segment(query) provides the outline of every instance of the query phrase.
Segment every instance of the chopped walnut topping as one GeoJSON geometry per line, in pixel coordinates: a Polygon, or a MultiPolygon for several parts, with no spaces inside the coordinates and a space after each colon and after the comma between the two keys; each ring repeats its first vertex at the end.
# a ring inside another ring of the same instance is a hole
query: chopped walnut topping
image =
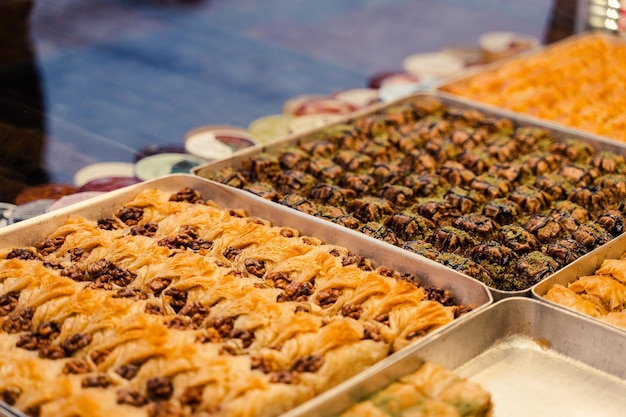
{"type": "Polygon", "coordinates": [[[294,371],[286,371],[278,371],[271,374],[270,379],[270,383],[280,383],[294,385],[300,383],[300,377],[298,373],[294,371]]]}
{"type": "Polygon", "coordinates": [[[99,350],[95,350],[91,351],[90,356],[91,360],[95,363],[93,364],[99,365],[105,361],[111,352],[110,350],[106,349],[103,349],[99,350]]]}
{"type": "Polygon", "coordinates": [[[323,356],[319,355],[310,355],[297,359],[292,367],[291,371],[302,372],[315,372],[320,369],[323,365],[325,361],[323,356]]]}
{"type": "Polygon", "coordinates": [[[243,348],[247,348],[253,343],[254,339],[254,333],[248,330],[240,329],[233,329],[230,333],[229,337],[239,339],[243,342],[242,343],[243,348]]]}
{"type": "Polygon", "coordinates": [[[70,356],[75,352],[85,347],[90,344],[92,340],[92,336],[87,333],[76,333],[63,341],[60,345],[67,353],[68,356],[70,356]]]}
{"type": "Polygon", "coordinates": [[[382,266],[377,269],[377,272],[381,275],[388,277],[394,277],[395,273],[396,272],[392,269],[387,267],[382,266]]]}
{"type": "Polygon", "coordinates": [[[208,328],[206,334],[201,335],[197,336],[196,341],[199,343],[220,343],[223,341],[222,337],[216,329],[212,328],[208,328]]]}
{"type": "Polygon", "coordinates": [[[81,385],[84,388],[98,387],[105,388],[111,385],[112,382],[109,377],[105,374],[97,374],[95,375],[91,375],[82,380],[81,385]]]}
{"type": "Polygon", "coordinates": [[[168,278],[164,278],[158,277],[151,280],[151,281],[147,283],[148,288],[152,291],[155,296],[159,296],[165,288],[166,288],[170,285],[171,281],[172,280],[168,278]]]}
{"type": "Polygon", "coordinates": [[[295,309],[294,313],[302,312],[306,313],[310,313],[310,309],[309,306],[303,305],[298,305],[295,309]]]}
{"type": "Polygon", "coordinates": [[[143,293],[138,289],[124,288],[122,288],[117,291],[113,296],[112,294],[112,298],[127,298],[135,300],[142,300],[147,299],[147,295],[143,293]]]}
{"type": "Polygon", "coordinates": [[[60,326],[54,321],[47,322],[44,322],[39,325],[36,332],[32,333],[30,332],[21,336],[16,345],[18,347],[28,350],[38,350],[44,347],[50,343],[50,341],[58,336],[60,332],[60,326]]]}
{"type": "Polygon", "coordinates": [[[118,218],[128,226],[136,225],[140,221],[143,216],[143,209],[140,208],[126,207],[121,208],[116,214],[118,218]]]}
{"type": "Polygon", "coordinates": [[[24,410],[25,414],[29,416],[30,417],[40,417],[41,410],[41,406],[39,405],[34,405],[28,407],[24,410]]]}
{"type": "Polygon", "coordinates": [[[105,282],[120,286],[121,287],[125,287],[129,284],[134,281],[137,276],[135,273],[118,267],[112,262],[105,259],[102,259],[91,264],[87,265],[86,273],[92,281],[101,282],[105,282]]]}
{"type": "Polygon", "coordinates": [[[177,406],[167,401],[157,401],[150,405],[147,411],[147,417],[182,417],[185,415],[181,409],[177,406]]]}
{"type": "Polygon", "coordinates": [[[40,340],[35,333],[30,333],[30,332],[20,336],[20,339],[17,341],[16,346],[23,349],[32,351],[37,350],[42,346],[45,346],[45,340],[40,341],[40,340]]]}
{"type": "Polygon", "coordinates": [[[248,258],[243,262],[247,271],[251,274],[260,278],[262,278],[266,271],[266,269],[264,261],[258,259],[248,258]]]}
{"type": "Polygon", "coordinates": [[[107,291],[112,291],[114,288],[113,284],[109,283],[99,282],[91,282],[85,286],[85,289],[95,289],[107,291]]]}
{"type": "Polygon", "coordinates": [[[63,276],[67,277],[75,281],[85,281],[87,278],[84,272],[78,265],[73,264],[63,269],[60,274],[63,276]]]}
{"type": "Polygon", "coordinates": [[[344,257],[342,261],[342,265],[345,266],[355,264],[361,269],[365,271],[369,271],[373,270],[371,263],[371,261],[359,255],[352,254],[344,257]]]}
{"type": "Polygon", "coordinates": [[[129,380],[133,379],[136,376],[144,362],[142,361],[135,361],[121,366],[114,371],[118,374],[123,378],[129,380]]]}
{"type": "Polygon", "coordinates": [[[33,260],[37,259],[36,255],[29,249],[21,248],[17,248],[10,251],[7,256],[7,259],[11,259],[28,260],[33,260]]]}
{"type": "Polygon", "coordinates": [[[363,329],[364,330],[363,335],[363,339],[370,339],[378,342],[383,340],[382,336],[381,336],[379,331],[374,327],[370,325],[365,325],[363,329]]]}
{"type": "Polygon", "coordinates": [[[118,267],[113,263],[105,259],[102,259],[88,265],[84,271],[74,264],[60,272],[62,276],[66,276],[77,281],[83,281],[88,280],[97,283],[110,283],[121,287],[125,287],[131,283],[136,278],[136,274],[130,271],[118,267]]]}
{"type": "Polygon", "coordinates": [[[48,260],[44,260],[43,262],[43,266],[50,269],[57,270],[61,270],[64,268],[57,262],[53,262],[48,260]]]}
{"type": "Polygon", "coordinates": [[[282,227],[279,233],[281,236],[289,238],[296,237],[298,236],[298,232],[294,229],[286,227],[282,227]]]}
{"type": "Polygon", "coordinates": [[[159,315],[163,315],[165,314],[162,308],[162,307],[159,306],[155,304],[149,303],[150,304],[146,304],[145,311],[148,314],[159,315]]]}
{"type": "Polygon", "coordinates": [[[5,332],[10,333],[18,333],[24,331],[29,331],[31,327],[32,323],[32,319],[34,314],[34,309],[30,307],[26,307],[19,309],[12,312],[8,315],[6,321],[2,324],[2,328],[5,332]]]}
{"type": "Polygon", "coordinates": [[[88,254],[84,249],[80,248],[75,248],[70,251],[70,258],[72,262],[78,262],[84,259],[88,256],[88,254]]]}
{"type": "Polygon", "coordinates": [[[453,295],[449,290],[445,290],[440,288],[433,287],[423,288],[427,299],[436,301],[444,305],[449,306],[454,305],[455,301],[453,295]]]}
{"type": "Polygon", "coordinates": [[[250,356],[250,365],[251,369],[260,371],[266,374],[268,374],[274,370],[272,363],[269,359],[255,356],[250,356]]]}
{"type": "Polygon", "coordinates": [[[195,203],[201,201],[201,195],[198,191],[191,188],[187,187],[170,196],[169,201],[182,202],[195,203]]]}
{"type": "Polygon", "coordinates": [[[375,319],[374,320],[384,324],[389,325],[389,314],[387,313],[382,313],[373,318],[375,319]]]}
{"type": "Polygon", "coordinates": [[[16,387],[9,387],[0,392],[0,399],[9,405],[14,405],[21,394],[22,392],[20,388],[16,387]]]}
{"type": "Polygon", "coordinates": [[[63,244],[66,238],[61,236],[60,237],[50,238],[46,238],[35,245],[36,249],[38,250],[41,255],[46,256],[52,253],[57,251],[63,244]]]}
{"type": "Polygon", "coordinates": [[[339,297],[342,293],[340,289],[332,288],[330,289],[322,290],[318,292],[317,297],[317,302],[320,306],[325,307],[335,303],[339,297]]]}
{"type": "Polygon", "coordinates": [[[218,316],[209,320],[207,324],[207,328],[214,328],[223,339],[229,337],[234,327],[235,317],[230,317],[218,316]]]}
{"type": "Polygon", "coordinates": [[[223,251],[223,256],[229,260],[232,261],[240,254],[242,250],[241,248],[228,247],[223,251]]]}
{"type": "Polygon", "coordinates": [[[454,317],[455,319],[473,310],[472,307],[464,305],[458,305],[454,310],[454,317]]]}
{"type": "Polygon", "coordinates": [[[137,407],[140,407],[144,405],[148,402],[145,396],[138,391],[134,389],[129,388],[120,389],[117,393],[117,404],[125,404],[137,407]]]}
{"type": "Polygon", "coordinates": [[[268,274],[266,278],[267,280],[272,282],[275,288],[284,289],[292,282],[292,278],[287,274],[288,273],[275,271],[268,274]]]}
{"type": "Polygon", "coordinates": [[[56,359],[62,359],[67,357],[67,353],[63,348],[58,345],[52,344],[41,346],[38,351],[39,358],[56,359]]]}
{"type": "Polygon", "coordinates": [[[291,301],[306,301],[310,296],[313,292],[314,288],[311,282],[306,281],[301,283],[297,282],[292,282],[284,289],[284,293],[279,295],[277,299],[278,302],[291,301]]]}
{"type": "Polygon", "coordinates": [[[164,300],[175,310],[173,311],[179,312],[185,305],[187,301],[187,292],[173,288],[171,288],[164,291],[164,300]]]}
{"type": "Polygon", "coordinates": [[[356,320],[359,320],[360,316],[361,315],[363,311],[363,307],[361,305],[357,304],[346,304],[342,307],[341,312],[343,316],[352,318],[356,320]]]}
{"type": "Polygon", "coordinates": [[[164,324],[169,328],[180,330],[185,330],[194,329],[194,326],[189,317],[183,316],[175,316],[164,324]]]}
{"type": "Polygon", "coordinates": [[[189,317],[194,325],[199,327],[202,323],[209,313],[209,310],[205,307],[198,301],[194,301],[186,304],[180,311],[179,314],[189,317]]]}
{"type": "Polygon", "coordinates": [[[62,371],[63,374],[83,374],[91,372],[89,365],[84,361],[80,359],[71,359],[66,362],[62,371]]]}
{"type": "Polygon", "coordinates": [[[362,257],[358,255],[349,255],[345,257],[344,257],[342,261],[342,266],[347,266],[353,264],[358,264],[362,261],[362,257]]]}
{"type": "Polygon", "coordinates": [[[41,337],[48,339],[51,339],[57,336],[60,332],[60,325],[55,321],[47,321],[49,322],[44,322],[39,325],[37,329],[37,334],[41,337]]]}
{"type": "Polygon", "coordinates": [[[135,225],[130,228],[130,235],[139,235],[149,237],[154,237],[158,229],[158,224],[153,222],[149,222],[143,225],[135,225]]]}
{"type": "Polygon", "coordinates": [[[179,228],[179,233],[173,237],[168,237],[161,239],[158,243],[159,246],[163,246],[173,250],[178,249],[190,249],[196,251],[203,249],[210,249],[213,243],[200,238],[199,237],[196,227],[188,225],[184,225],[179,228]]]}
{"type": "Polygon", "coordinates": [[[102,218],[97,221],[98,227],[99,229],[111,231],[120,228],[120,226],[116,220],[112,218],[102,218]]]}
{"type": "Polygon", "coordinates": [[[204,386],[189,386],[184,389],[182,394],[179,399],[181,404],[190,406],[194,408],[198,406],[202,403],[202,397],[204,389],[204,386]]]}
{"type": "Polygon", "coordinates": [[[4,294],[0,296],[0,317],[5,316],[12,312],[17,306],[19,299],[20,293],[17,291],[13,291],[4,294]]]}
{"type": "Polygon", "coordinates": [[[167,377],[152,377],[147,380],[146,387],[147,392],[149,399],[153,401],[164,400],[168,400],[172,396],[173,392],[173,385],[171,379],[167,377]]]}

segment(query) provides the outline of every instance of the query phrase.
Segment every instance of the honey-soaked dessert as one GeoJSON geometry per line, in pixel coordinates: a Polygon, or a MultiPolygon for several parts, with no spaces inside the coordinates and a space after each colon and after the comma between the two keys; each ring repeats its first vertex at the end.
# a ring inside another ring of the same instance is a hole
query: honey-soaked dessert
{"type": "Polygon", "coordinates": [[[557,136],[550,130],[538,126],[520,125],[508,118],[490,115],[476,109],[445,103],[433,96],[418,96],[350,122],[331,126],[270,151],[246,157],[238,168],[230,167],[201,175],[344,226],[427,257],[480,280],[492,288],[503,291],[526,290],[570,262],[606,243],[623,232],[626,190],[626,162],[624,156],[604,150],[596,150],[589,143],[567,136],[557,136]]]}
{"type": "Polygon", "coordinates": [[[554,284],[543,297],[548,300],[603,322],[626,330],[626,252],[618,258],[608,258],[603,260],[599,268],[589,275],[578,276],[572,281],[566,285],[554,284]]]}
{"type": "Polygon", "coordinates": [[[401,377],[345,410],[339,417],[383,417],[396,416],[400,417],[423,416],[462,417],[488,417],[492,415],[493,409],[491,394],[478,384],[458,376],[452,371],[433,362],[427,361],[417,370],[401,377]]]}
{"type": "Polygon", "coordinates": [[[175,417],[194,416],[276,416],[311,398],[470,311],[473,307],[459,304],[449,290],[422,286],[409,271],[399,272],[352,253],[345,247],[324,243],[293,228],[272,226],[268,221],[247,215],[240,210],[219,208],[191,188],[172,194],[149,188],[110,214],[91,220],[74,215],[45,238],[29,246],[0,248],[0,399],[32,417],[119,416],[175,417]]]}
{"type": "Polygon", "coordinates": [[[626,65],[626,43],[617,36],[596,33],[577,36],[552,45],[541,51],[506,61],[494,68],[442,86],[442,91],[521,113],[530,115],[626,142],[626,119],[623,111],[626,101],[622,89],[626,82],[626,74],[615,69],[626,65]]]}

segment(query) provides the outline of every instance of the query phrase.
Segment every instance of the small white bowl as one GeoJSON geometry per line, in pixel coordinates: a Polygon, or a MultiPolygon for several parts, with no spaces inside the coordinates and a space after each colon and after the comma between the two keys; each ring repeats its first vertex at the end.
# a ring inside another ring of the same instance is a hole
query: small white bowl
{"type": "Polygon", "coordinates": [[[185,150],[192,155],[200,157],[206,160],[217,160],[224,159],[241,150],[258,144],[258,140],[244,129],[225,125],[217,125],[213,126],[205,126],[194,129],[187,133],[185,140],[185,150]]]}
{"type": "Polygon", "coordinates": [[[403,62],[403,67],[406,72],[415,76],[424,81],[430,81],[440,79],[457,74],[465,69],[465,62],[459,57],[449,53],[443,52],[434,52],[430,53],[421,53],[408,56],[403,62]]]}

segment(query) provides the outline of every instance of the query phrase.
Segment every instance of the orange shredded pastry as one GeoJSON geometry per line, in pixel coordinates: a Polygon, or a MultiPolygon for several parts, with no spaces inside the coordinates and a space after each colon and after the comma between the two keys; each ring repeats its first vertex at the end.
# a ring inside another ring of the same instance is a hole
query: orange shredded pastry
{"type": "Polygon", "coordinates": [[[626,115],[623,111],[626,106],[626,72],[618,70],[626,65],[626,43],[600,34],[588,34],[547,48],[536,54],[511,60],[496,68],[441,87],[442,91],[466,97],[493,105],[620,140],[626,141],[626,115]]]}

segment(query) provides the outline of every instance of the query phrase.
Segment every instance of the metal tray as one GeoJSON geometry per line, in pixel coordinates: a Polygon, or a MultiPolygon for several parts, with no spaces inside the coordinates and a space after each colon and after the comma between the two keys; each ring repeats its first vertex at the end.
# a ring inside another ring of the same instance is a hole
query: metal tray
{"type": "Polygon", "coordinates": [[[27,416],[19,411],[8,405],[2,401],[0,401],[0,417],[27,417],[27,416]]]}
{"type": "MultiPolygon", "coordinates": [[[[192,169],[192,174],[201,177],[206,178],[212,173],[228,167],[239,169],[245,160],[261,153],[268,153],[277,152],[285,146],[296,145],[317,139],[316,135],[331,126],[346,123],[352,123],[362,117],[377,113],[394,105],[435,97],[440,100],[443,104],[463,109],[476,109],[489,116],[508,118],[518,125],[524,127],[528,126],[544,128],[555,138],[571,138],[579,140],[588,144],[596,150],[609,151],[626,156],[626,144],[576,129],[558,125],[513,112],[482,104],[441,92],[420,93],[391,102],[345,118],[327,126],[318,128],[306,133],[292,135],[266,145],[247,149],[228,159],[210,162],[192,169]]],[[[505,291],[489,287],[495,301],[508,297],[516,296],[531,297],[531,288],[518,291],[505,291]]],[[[338,225],[352,235],[361,234],[338,225]]],[[[405,253],[409,255],[410,251],[401,249],[405,253]]],[[[281,204],[269,202],[274,205],[278,206],[281,204]]],[[[384,246],[393,246],[383,242],[384,246]]]]}
{"type": "MultiPolygon", "coordinates": [[[[545,296],[552,287],[557,284],[565,286],[575,281],[580,277],[594,274],[596,270],[600,267],[603,261],[607,259],[617,259],[622,257],[626,252],[626,234],[623,234],[608,243],[576,260],[566,267],[539,283],[532,287],[532,297],[557,307],[571,311],[577,314],[581,314],[571,309],[546,299],[545,296]]],[[[593,320],[608,326],[608,325],[598,320],[591,318],[593,320]]]]}
{"type": "Polygon", "coordinates": [[[435,362],[455,371],[459,375],[479,384],[491,393],[494,406],[493,417],[542,416],[623,416],[626,404],[626,363],[622,360],[626,352],[626,334],[611,328],[598,325],[593,321],[529,298],[512,297],[496,303],[464,321],[449,327],[434,338],[412,346],[316,398],[287,413],[283,417],[318,417],[335,415],[396,379],[419,368],[424,360],[435,362]]]}
{"type": "MultiPolygon", "coordinates": [[[[413,273],[425,285],[438,287],[451,290],[459,303],[474,307],[474,311],[457,320],[463,320],[491,304],[493,299],[486,286],[479,282],[421,257],[408,255],[398,248],[382,246],[379,241],[364,239],[366,236],[347,234],[329,223],[281,206],[270,205],[267,201],[246,192],[221,185],[195,176],[183,174],[175,174],[121,189],[27,220],[0,229],[0,247],[33,245],[60,226],[71,216],[79,215],[94,220],[111,214],[144,190],[156,188],[166,192],[176,192],[185,187],[191,187],[201,192],[204,197],[225,208],[245,209],[248,215],[263,218],[270,221],[277,226],[290,226],[298,229],[301,233],[321,239],[325,242],[350,248],[353,253],[372,259],[376,265],[384,265],[402,272],[413,273]]],[[[21,414],[0,401],[0,417],[25,417],[21,414]]],[[[427,337],[436,334],[444,328],[437,330],[427,337]]]]}

